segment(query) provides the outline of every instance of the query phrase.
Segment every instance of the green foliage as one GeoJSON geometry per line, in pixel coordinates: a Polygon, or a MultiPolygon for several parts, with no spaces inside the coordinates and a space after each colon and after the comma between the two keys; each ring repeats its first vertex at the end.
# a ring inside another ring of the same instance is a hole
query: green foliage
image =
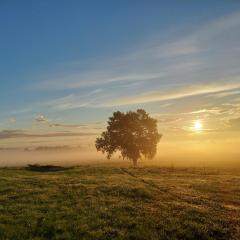
{"type": "Polygon", "coordinates": [[[211,174],[207,172],[203,175],[201,170],[157,168],[149,167],[135,169],[133,168],[100,166],[83,166],[60,171],[40,172],[23,169],[0,169],[0,239],[9,240],[41,240],[45,239],[84,240],[128,240],[132,239],[141,240],[169,240],[186,239],[190,240],[203,239],[211,240],[220,239],[239,239],[236,234],[240,221],[239,207],[240,203],[240,175],[222,174],[211,174]]]}
{"type": "Polygon", "coordinates": [[[110,159],[113,153],[119,151],[123,158],[129,159],[133,161],[134,165],[136,165],[138,159],[142,157],[149,158],[153,158],[156,153],[157,144],[162,136],[158,133],[157,126],[157,121],[149,116],[144,110],[138,109],[136,112],[130,111],[126,113],[123,113],[119,111],[113,113],[113,116],[109,118],[107,130],[102,133],[100,137],[96,139],[96,144],[97,151],[102,151],[103,153],[107,153],[107,157],[110,159]]]}

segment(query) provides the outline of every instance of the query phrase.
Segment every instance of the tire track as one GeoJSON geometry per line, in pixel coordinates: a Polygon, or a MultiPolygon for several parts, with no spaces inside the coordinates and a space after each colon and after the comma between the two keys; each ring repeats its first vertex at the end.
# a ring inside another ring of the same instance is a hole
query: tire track
{"type": "Polygon", "coordinates": [[[166,193],[170,195],[173,195],[171,196],[175,198],[174,199],[178,196],[176,195],[175,195],[166,190],[164,190],[161,188],[156,184],[152,182],[146,181],[145,179],[141,178],[130,172],[124,168],[120,168],[121,171],[126,174],[132,177],[137,179],[143,183],[161,192],[161,193],[165,193],[166,195],[166,193]]]}

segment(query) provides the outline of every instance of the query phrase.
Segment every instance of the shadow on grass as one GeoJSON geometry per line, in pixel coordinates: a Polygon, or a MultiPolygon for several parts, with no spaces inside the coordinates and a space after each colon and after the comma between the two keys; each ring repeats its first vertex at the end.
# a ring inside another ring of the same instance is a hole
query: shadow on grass
{"type": "Polygon", "coordinates": [[[52,172],[63,171],[71,169],[71,167],[64,167],[60,166],[48,165],[30,164],[28,164],[28,165],[25,169],[30,171],[43,172],[52,172]]]}

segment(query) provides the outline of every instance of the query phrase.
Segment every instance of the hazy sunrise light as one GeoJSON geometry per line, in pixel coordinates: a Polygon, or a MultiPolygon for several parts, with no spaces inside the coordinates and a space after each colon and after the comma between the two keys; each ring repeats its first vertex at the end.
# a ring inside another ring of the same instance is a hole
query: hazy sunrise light
{"type": "Polygon", "coordinates": [[[240,0],[93,0],[89,1],[65,0],[52,1],[48,0],[0,0],[0,240],[48,240],[53,239],[76,240],[231,240],[240,240],[240,0]]]}
{"type": "Polygon", "coordinates": [[[2,31],[0,41],[1,58],[0,85],[1,106],[0,111],[0,148],[1,158],[0,165],[4,166],[53,161],[62,164],[76,164],[86,161],[97,161],[103,157],[95,148],[95,140],[105,129],[108,117],[115,111],[127,112],[143,109],[152,117],[157,120],[157,128],[162,137],[156,147],[157,151],[153,161],[178,164],[185,162],[194,165],[202,164],[202,158],[207,165],[229,162],[226,158],[230,156],[231,163],[238,164],[240,152],[236,146],[240,145],[240,53],[239,49],[240,35],[240,1],[226,1],[203,3],[188,2],[183,4],[173,0],[173,4],[160,1],[133,1],[115,4],[110,2],[101,4],[74,3],[69,5],[66,0],[59,4],[45,3],[28,4],[28,2],[11,4],[6,1],[0,5],[0,23],[2,31]]]}

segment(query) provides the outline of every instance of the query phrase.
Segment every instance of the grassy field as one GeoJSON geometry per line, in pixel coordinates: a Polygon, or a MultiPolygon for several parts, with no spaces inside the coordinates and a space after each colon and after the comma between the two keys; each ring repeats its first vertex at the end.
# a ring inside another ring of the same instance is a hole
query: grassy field
{"type": "Polygon", "coordinates": [[[170,168],[148,167],[135,169],[122,166],[91,166],[84,166],[68,169],[40,169],[36,172],[32,169],[0,168],[0,239],[81,239],[133,239],[139,240],[164,239],[240,239],[240,174],[208,169],[188,168],[170,168]]]}

